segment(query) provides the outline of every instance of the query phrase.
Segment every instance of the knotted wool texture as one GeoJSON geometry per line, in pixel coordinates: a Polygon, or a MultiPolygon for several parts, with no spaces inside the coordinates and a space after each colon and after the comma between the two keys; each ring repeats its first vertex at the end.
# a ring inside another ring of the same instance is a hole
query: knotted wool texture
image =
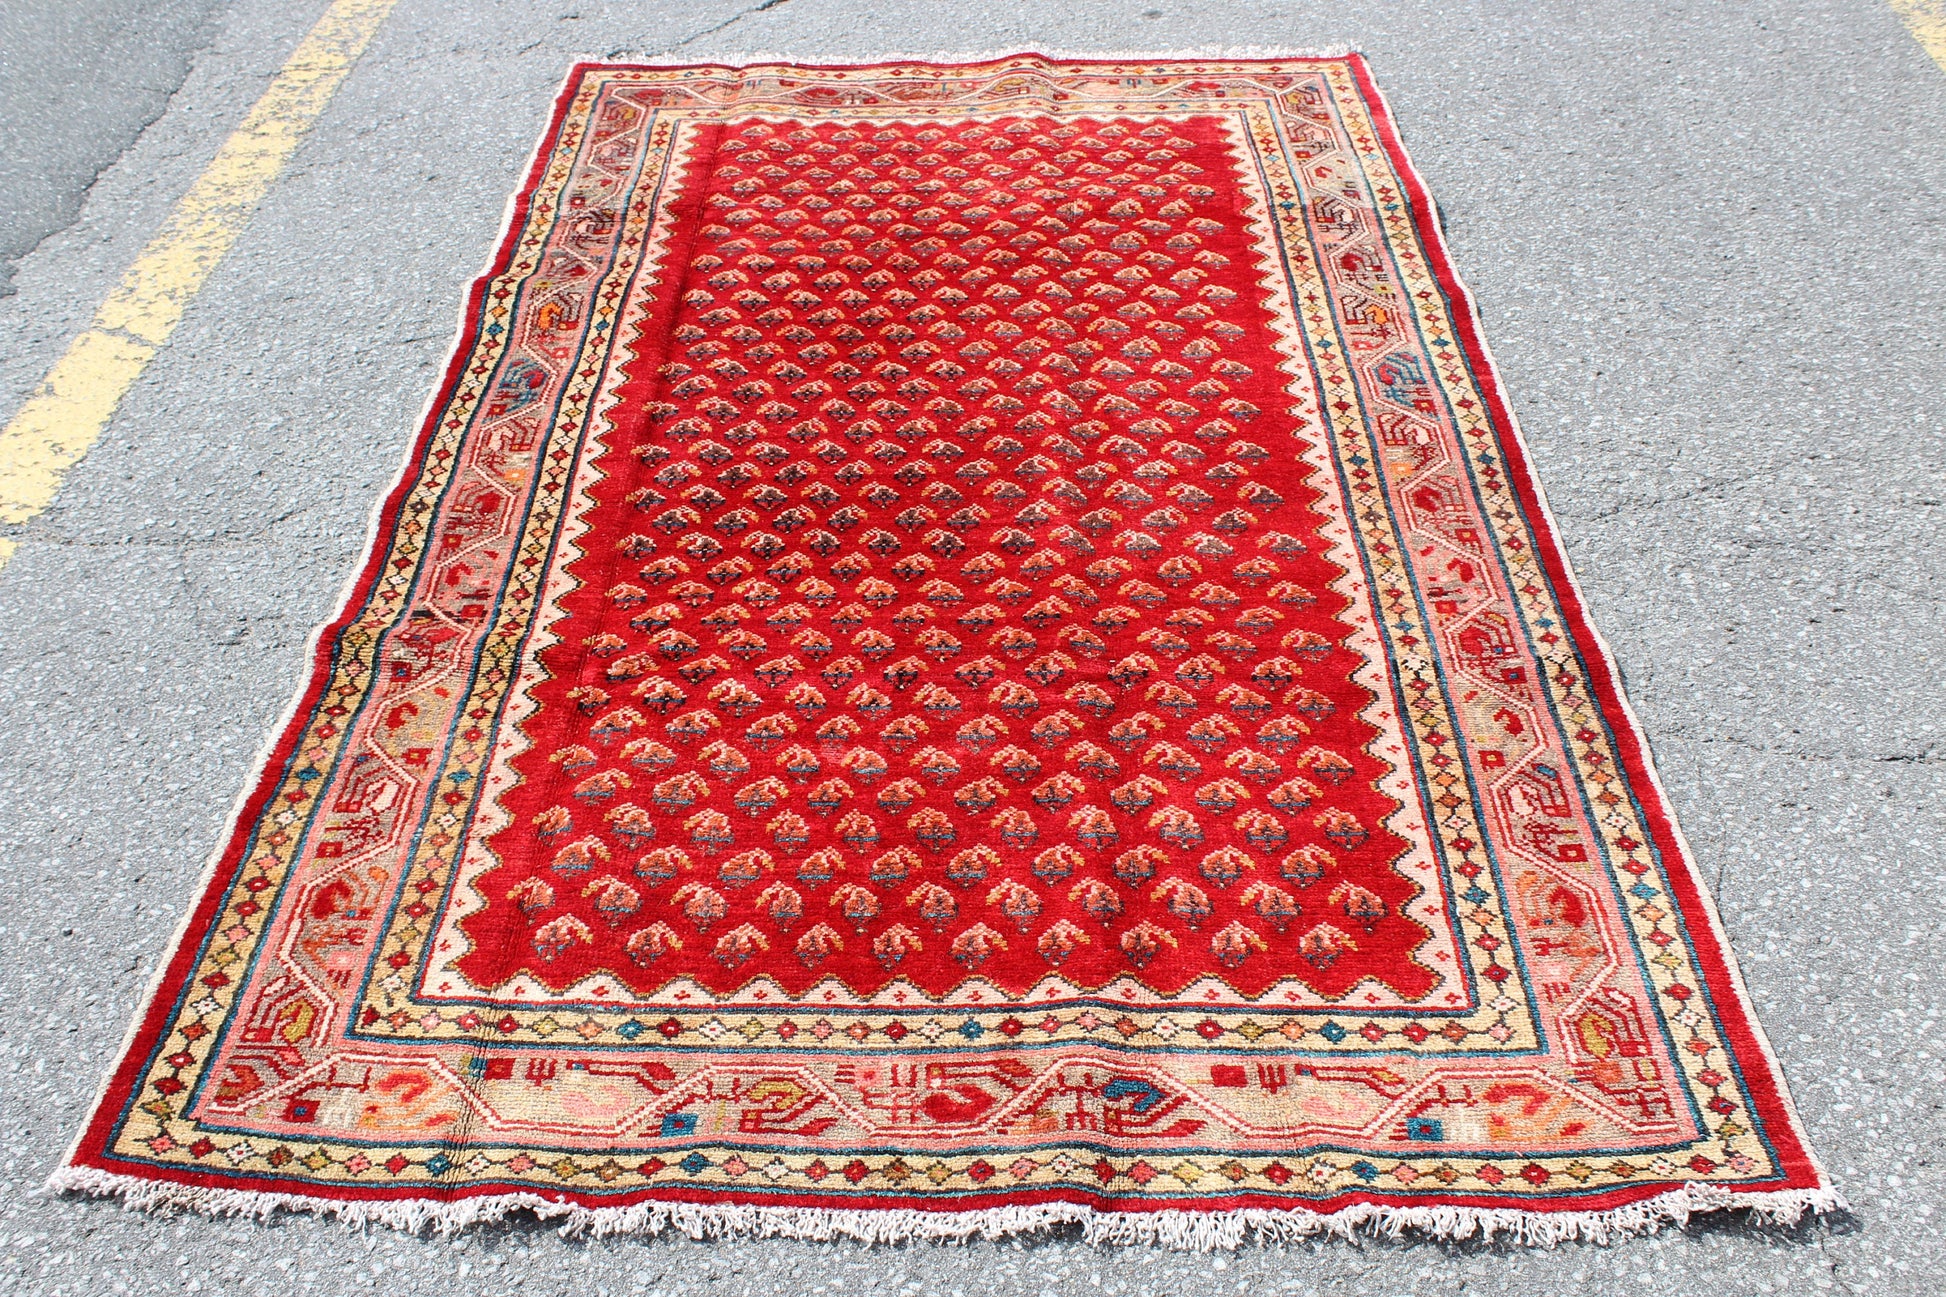
{"type": "Polygon", "coordinates": [[[292,1205],[417,1226],[533,1208],[595,1226],[909,1237],[1083,1222],[1090,1237],[1208,1243],[1355,1223],[1597,1236],[1705,1207],[1755,1205],[1779,1216],[1837,1201],[1804,1144],[1605,652],[1586,621],[1426,195],[1359,57],[1108,62],[1017,56],[968,65],[580,67],[573,71],[365,565],[59,1185],[227,1211],[292,1205]]]}

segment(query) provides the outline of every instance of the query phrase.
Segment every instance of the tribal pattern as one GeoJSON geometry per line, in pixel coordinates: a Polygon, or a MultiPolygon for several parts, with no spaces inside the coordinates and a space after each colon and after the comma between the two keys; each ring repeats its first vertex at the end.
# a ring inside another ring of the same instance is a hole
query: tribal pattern
{"type": "Polygon", "coordinates": [[[304,1203],[553,1201],[591,1210],[652,1204],[961,1213],[1050,1204],[1109,1213],[1287,1211],[1308,1219],[1362,1205],[1550,1213],[1612,1210],[1675,1192],[1721,1203],[1824,1191],[1599,645],[1587,627],[1444,247],[1361,59],[1085,63],[1025,55],[970,65],[577,68],[360,581],[72,1160],[75,1170],[196,1194],[237,1190],[304,1203]]]}

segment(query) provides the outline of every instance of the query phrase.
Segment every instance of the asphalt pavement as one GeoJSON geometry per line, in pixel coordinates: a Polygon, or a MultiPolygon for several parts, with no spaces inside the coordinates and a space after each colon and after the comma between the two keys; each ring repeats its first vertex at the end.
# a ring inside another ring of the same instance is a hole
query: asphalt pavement
{"type": "MultiPolygon", "coordinates": [[[[1928,1294],[1946,1288],[1946,1064],[1939,1019],[1946,982],[1942,509],[1946,382],[1946,75],[1878,0],[1378,2],[862,3],[857,0],[401,0],[246,229],[47,512],[0,533],[19,547],[0,575],[0,1293],[552,1293],[1329,1294],[1928,1294]],[[83,1115],[266,733],[300,679],[306,642],[362,550],[371,504],[395,471],[559,80],[574,58],[1138,50],[1351,45],[1366,52],[1442,209],[1597,624],[1609,638],[1811,1134],[1854,1210],[1784,1230],[1729,1216],[1599,1248],[1328,1240],[1214,1256],[1084,1247],[1070,1238],[872,1249],[770,1240],[572,1239],[527,1220],[440,1241],[283,1215],[267,1223],[148,1215],[38,1192],[83,1115]]],[[[323,9],[322,0],[0,1],[0,259],[18,257],[0,312],[0,420],[12,413],[93,312],[323,9]]]]}
{"type": "Polygon", "coordinates": [[[165,109],[187,75],[196,56],[215,37],[222,0],[9,0],[0,6],[0,297],[11,293],[13,264],[44,238],[73,224],[99,173],[115,163],[165,109]]]}

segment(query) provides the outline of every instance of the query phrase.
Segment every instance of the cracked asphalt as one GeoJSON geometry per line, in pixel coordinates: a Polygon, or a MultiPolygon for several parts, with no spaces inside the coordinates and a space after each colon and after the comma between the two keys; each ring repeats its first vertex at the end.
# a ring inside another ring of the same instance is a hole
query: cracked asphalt
{"type": "MultiPolygon", "coordinates": [[[[1885,6],[1868,0],[1351,2],[1152,0],[971,5],[855,0],[402,0],[245,232],[49,510],[9,533],[20,545],[0,584],[0,1291],[42,1294],[283,1291],[294,1294],[1061,1293],[1934,1293],[1946,1287],[1942,1002],[1946,973],[1941,576],[1946,292],[1946,79],[1885,6]],[[1596,621],[1610,640],[1809,1128],[1854,1212],[1780,1231],[1730,1217],[1601,1248],[1327,1240],[1218,1257],[1086,1248],[1067,1237],[961,1247],[568,1239],[529,1220],[439,1241],[285,1216],[266,1224],[148,1216],[37,1192],[81,1118],[267,730],[300,679],[304,642],[361,552],[369,508],[396,467],[558,81],[573,58],[773,52],[830,58],[1029,47],[1095,51],[1350,44],[1366,51],[1442,208],[1596,621]]],[[[11,413],[120,275],[323,8],[320,0],[10,0],[0,8],[0,275],[0,412],[11,413]]]]}
{"type": "Polygon", "coordinates": [[[64,0],[11,0],[0,8],[0,296],[10,295],[13,264],[49,235],[72,226],[94,181],[130,147],[164,110],[187,75],[194,58],[214,39],[221,0],[101,0],[81,6],[64,0]],[[115,84],[116,94],[98,93],[103,84],[115,84]]]}

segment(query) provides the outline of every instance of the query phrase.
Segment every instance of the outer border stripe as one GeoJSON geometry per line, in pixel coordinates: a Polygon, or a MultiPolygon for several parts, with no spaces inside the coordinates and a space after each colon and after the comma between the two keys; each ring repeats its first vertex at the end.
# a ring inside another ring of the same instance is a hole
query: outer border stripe
{"type": "MultiPolygon", "coordinates": [[[[19,525],[49,506],[67,470],[91,449],[126,393],[174,330],[186,308],[233,245],[249,219],[398,0],[333,0],[244,118],[97,311],[91,327],[77,336],[0,434],[0,523],[19,525]]],[[[13,556],[18,537],[0,538],[0,567],[13,556]]]]}

